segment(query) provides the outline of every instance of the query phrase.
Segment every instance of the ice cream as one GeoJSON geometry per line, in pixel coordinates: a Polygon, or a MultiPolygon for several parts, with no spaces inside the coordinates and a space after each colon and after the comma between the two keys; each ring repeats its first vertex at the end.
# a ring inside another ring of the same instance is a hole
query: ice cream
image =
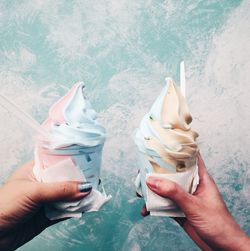
{"type": "Polygon", "coordinates": [[[166,85],[148,113],[144,116],[136,133],[135,138],[135,142],[139,150],[139,173],[136,180],[137,193],[144,197],[147,209],[151,215],[173,216],[180,217],[184,215],[171,200],[163,198],[154,193],[146,186],[145,181],[148,176],[155,176],[169,179],[178,183],[188,192],[192,193],[196,188],[199,180],[198,175],[198,171],[196,163],[198,148],[196,140],[198,136],[197,132],[191,130],[190,125],[192,119],[185,99],[180,90],[171,78],[166,78],[166,85]]]}
{"type": "Polygon", "coordinates": [[[49,206],[46,211],[47,215],[50,219],[56,219],[68,217],[80,217],[82,212],[96,211],[111,198],[101,189],[100,182],[100,172],[103,146],[105,141],[105,129],[97,120],[97,115],[87,98],[85,96],[85,85],[81,82],[74,85],[72,89],[63,97],[56,102],[50,109],[48,117],[41,126],[48,132],[48,136],[38,135],[35,151],[35,164],[33,170],[35,176],[38,181],[43,182],[68,181],[72,180],[87,181],[91,182],[93,188],[91,194],[80,201],[74,202],[59,202],[49,206]]]}

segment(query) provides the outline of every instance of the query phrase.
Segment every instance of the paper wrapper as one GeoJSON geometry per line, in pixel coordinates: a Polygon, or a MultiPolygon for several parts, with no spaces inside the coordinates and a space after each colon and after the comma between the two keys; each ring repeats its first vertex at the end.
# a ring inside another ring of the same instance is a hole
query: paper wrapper
{"type": "Polygon", "coordinates": [[[136,188],[137,193],[144,197],[146,205],[147,210],[150,211],[150,215],[157,216],[181,217],[185,217],[184,213],[178,208],[174,202],[169,199],[160,196],[156,194],[147,187],[146,183],[146,179],[151,176],[170,180],[175,182],[181,186],[185,191],[191,193],[195,192],[198,184],[199,184],[198,167],[199,166],[195,165],[184,172],[169,173],[165,174],[157,173],[153,172],[152,167],[146,155],[140,152],[139,155],[139,159],[140,171],[137,177],[135,182],[136,188]]]}
{"type": "Polygon", "coordinates": [[[80,201],[72,202],[56,202],[46,207],[46,216],[52,220],[70,217],[81,217],[83,212],[97,211],[107,202],[111,199],[111,195],[107,196],[104,190],[99,185],[99,180],[101,161],[102,149],[99,149],[98,151],[69,156],[63,155],[45,154],[38,148],[35,149],[35,164],[33,170],[35,176],[38,181],[46,183],[52,182],[73,181],[88,181],[92,183],[93,188],[91,193],[80,201]],[[49,167],[45,169],[41,168],[44,164],[49,167]],[[103,190],[102,193],[97,190],[103,190]]]}

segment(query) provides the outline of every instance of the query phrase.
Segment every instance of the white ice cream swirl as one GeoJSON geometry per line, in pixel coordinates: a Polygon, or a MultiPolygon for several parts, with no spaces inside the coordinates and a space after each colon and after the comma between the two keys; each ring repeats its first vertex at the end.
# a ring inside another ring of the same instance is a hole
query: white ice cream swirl
{"type": "Polygon", "coordinates": [[[72,146],[72,145],[86,148],[91,147],[95,147],[103,144],[105,140],[105,128],[97,122],[97,115],[95,111],[91,106],[90,102],[86,98],[84,94],[85,85],[81,82],[75,85],[72,89],[72,93],[68,94],[62,98],[52,106],[50,110],[48,119],[44,122],[44,126],[49,130],[51,136],[51,140],[53,144],[53,148],[58,149],[58,148],[72,146]]]}

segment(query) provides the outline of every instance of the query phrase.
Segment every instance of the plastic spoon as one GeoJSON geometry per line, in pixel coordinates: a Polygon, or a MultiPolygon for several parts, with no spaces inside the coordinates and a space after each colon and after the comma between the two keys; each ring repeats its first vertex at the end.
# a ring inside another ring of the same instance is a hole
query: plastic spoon
{"type": "Polygon", "coordinates": [[[37,121],[24,111],[21,109],[14,103],[6,97],[4,95],[0,94],[0,105],[10,112],[12,114],[18,118],[40,135],[47,137],[48,137],[49,134],[48,133],[37,121]]]}
{"type": "Polygon", "coordinates": [[[186,95],[186,86],[185,71],[185,65],[183,60],[180,64],[180,88],[182,93],[185,98],[186,95]]]}

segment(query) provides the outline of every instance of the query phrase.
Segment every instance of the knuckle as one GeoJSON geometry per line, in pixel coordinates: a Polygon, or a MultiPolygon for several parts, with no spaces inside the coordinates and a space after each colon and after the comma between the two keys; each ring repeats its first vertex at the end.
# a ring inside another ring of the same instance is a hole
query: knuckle
{"type": "Polygon", "coordinates": [[[67,182],[60,184],[58,188],[60,193],[65,194],[65,195],[71,193],[72,189],[72,185],[69,183],[65,183],[67,182]]]}
{"type": "Polygon", "coordinates": [[[176,193],[178,189],[178,185],[174,182],[172,182],[167,185],[167,186],[169,193],[173,193],[172,194],[176,193]]]}

